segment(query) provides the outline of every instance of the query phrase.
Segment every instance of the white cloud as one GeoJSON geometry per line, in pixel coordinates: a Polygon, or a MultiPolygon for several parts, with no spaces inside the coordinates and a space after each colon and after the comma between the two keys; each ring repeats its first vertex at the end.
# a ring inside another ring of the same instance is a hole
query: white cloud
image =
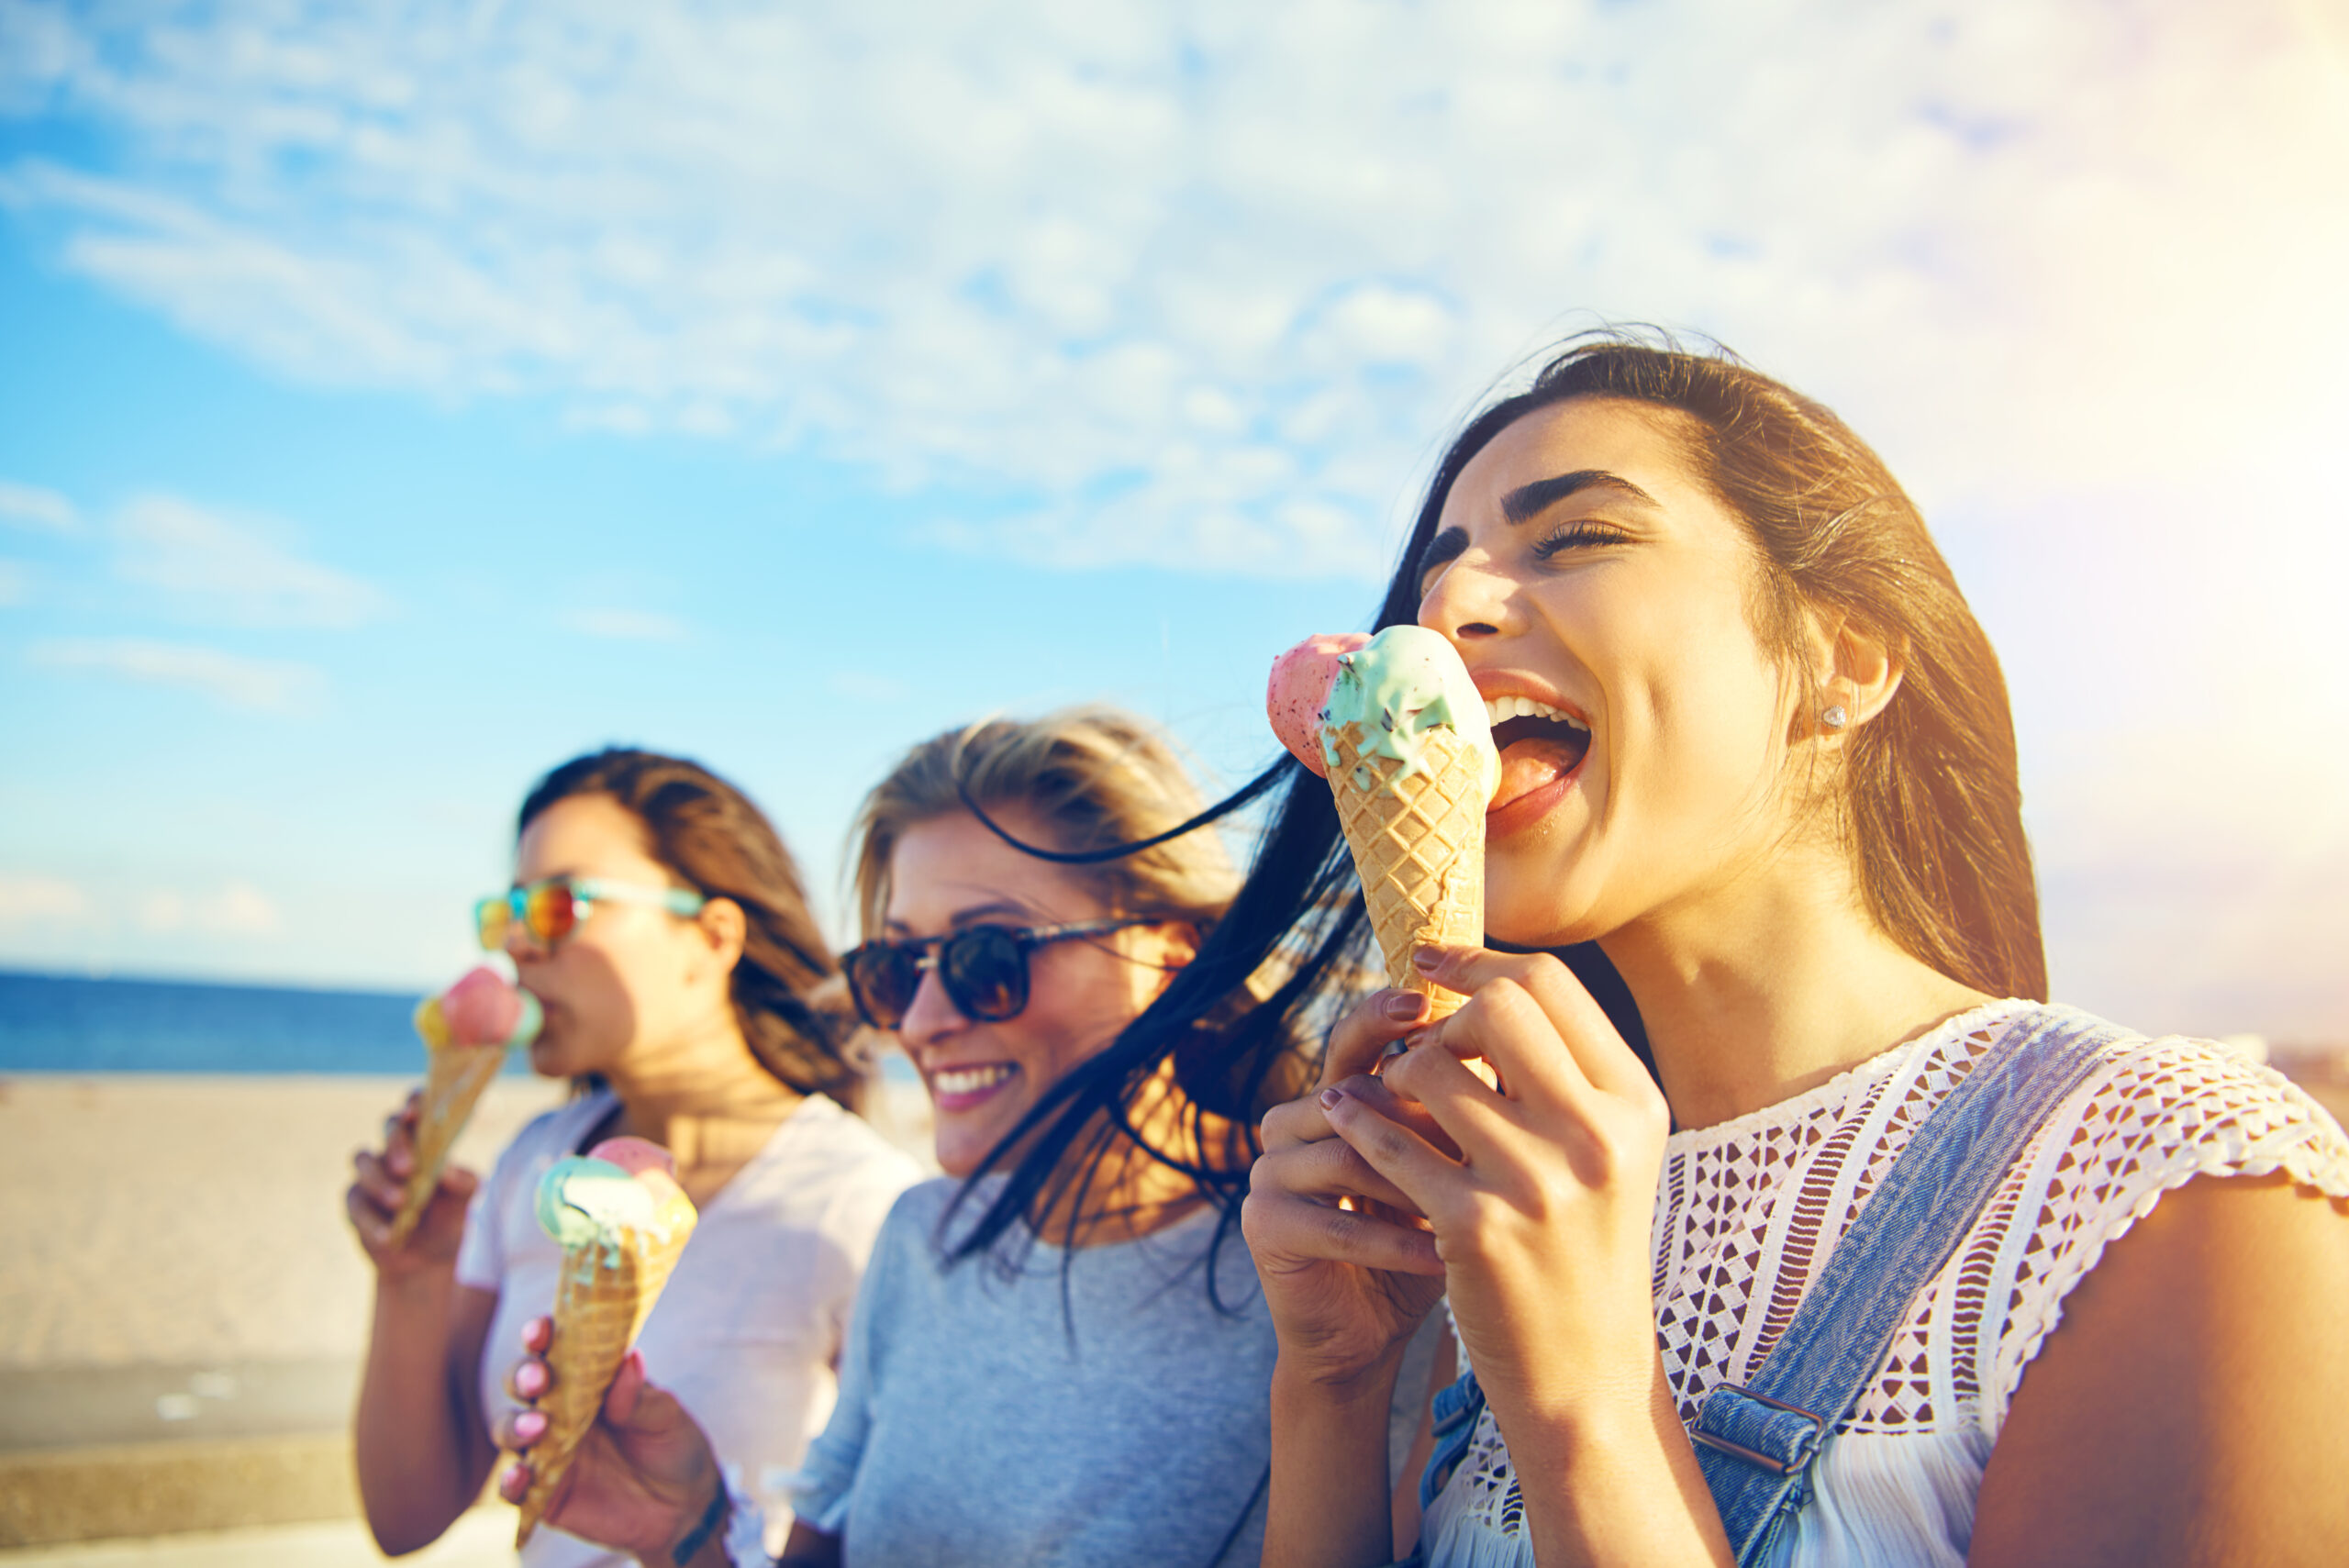
{"type": "Polygon", "coordinates": [[[166,494],[136,497],[117,517],[117,573],[125,579],[161,589],[185,611],[210,623],[246,627],[347,628],[381,617],[388,604],[378,589],[348,574],[297,556],[267,537],[272,526],[261,519],[233,517],[166,494]]]}
{"type": "Polygon", "coordinates": [[[688,637],[687,628],[676,618],[658,613],[622,608],[581,608],[562,615],[562,625],[582,634],[601,639],[640,641],[678,641],[688,637]]]}
{"type": "Polygon", "coordinates": [[[199,905],[197,918],[206,929],[223,935],[265,935],[277,933],[284,924],[276,906],[264,893],[248,882],[230,878],[199,905]]]}
{"type": "Polygon", "coordinates": [[[30,568],[21,562],[0,559],[0,608],[25,604],[31,595],[32,575],[30,568]]]}
{"type": "Polygon", "coordinates": [[[1511,0],[1402,9],[1336,0],[1104,7],[1071,0],[794,12],[711,6],[333,7],[286,0],[269,17],[15,6],[0,99],[96,121],[150,155],[113,167],[20,160],[0,195],[57,219],[66,263],[295,375],[459,396],[544,393],[583,425],[799,443],[916,484],[953,481],[1039,498],[1030,515],[956,533],[1067,563],[1139,561],[1265,573],[1376,573],[1396,503],[1438,432],[1503,363],[1588,310],[1700,326],[1855,413],[1929,498],[2046,479],[2099,480],[2161,461],[2224,473],[2255,442],[2317,437],[2348,417],[2329,366],[2349,349],[2349,211],[2307,194],[2349,187],[2348,60],[2304,6],[2165,0],[2121,11],[1995,0],[1953,11],[1794,0],[1629,6],[1511,0]]]}
{"type": "Polygon", "coordinates": [[[0,521],[61,534],[72,534],[80,529],[79,513],[67,497],[49,489],[0,480],[0,521]]]}
{"type": "Polygon", "coordinates": [[[315,710],[324,700],[327,684],[323,672],[304,663],[249,658],[209,647],[133,639],[58,639],[34,643],[28,655],[36,666],[98,673],[133,682],[196,691],[229,708],[277,714],[300,714],[315,710]]]}
{"type": "Polygon", "coordinates": [[[65,879],[38,875],[0,873],[0,931],[41,933],[87,927],[98,917],[96,901],[80,885],[65,879]]]}
{"type": "Polygon", "coordinates": [[[173,932],[183,929],[188,922],[188,900],[179,891],[168,889],[153,889],[142,895],[138,899],[136,912],[139,925],[149,933],[173,932]]]}

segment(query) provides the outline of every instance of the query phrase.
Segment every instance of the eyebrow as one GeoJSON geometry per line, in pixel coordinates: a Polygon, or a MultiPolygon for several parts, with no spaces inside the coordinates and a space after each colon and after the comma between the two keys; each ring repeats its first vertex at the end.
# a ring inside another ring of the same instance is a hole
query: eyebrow
{"type": "Polygon", "coordinates": [[[1500,504],[1504,517],[1510,524],[1521,524],[1553,506],[1583,490],[1595,487],[1612,489],[1637,502],[1654,507],[1658,503],[1642,488],[1619,475],[1601,470],[1580,470],[1530,483],[1507,494],[1500,504]]]}
{"type": "MultiPolygon", "coordinates": [[[[1017,918],[1034,919],[1037,916],[1034,910],[1016,901],[1004,899],[956,911],[948,920],[949,930],[959,930],[972,925],[996,921],[1007,916],[1017,918]]],[[[912,929],[904,922],[892,919],[885,921],[885,929],[893,933],[907,933],[912,929]]]]}

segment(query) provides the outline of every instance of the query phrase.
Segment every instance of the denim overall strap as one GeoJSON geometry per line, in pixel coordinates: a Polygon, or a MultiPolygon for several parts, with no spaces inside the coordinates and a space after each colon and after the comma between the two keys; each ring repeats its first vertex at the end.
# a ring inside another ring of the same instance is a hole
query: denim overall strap
{"type": "Polygon", "coordinates": [[[1940,1273],[2035,1132],[2058,1104],[2095,1069],[2099,1051],[2125,1033],[2076,1012],[2043,1008],[2008,1030],[1919,1128],[1839,1243],[1788,1327],[1749,1386],[1721,1384],[1709,1392],[1689,1433],[1741,1568],[1763,1562],[1772,1543],[1810,1498],[1809,1465],[1871,1384],[1920,1289],[1940,1273]]]}
{"type": "Polygon", "coordinates": [[[1431,1412],[1433,1446],[1418,1487],[1422,1518],[1468,1449],[1486,1401],[1472,1370],[1434,1396],[1431,1412]]]}

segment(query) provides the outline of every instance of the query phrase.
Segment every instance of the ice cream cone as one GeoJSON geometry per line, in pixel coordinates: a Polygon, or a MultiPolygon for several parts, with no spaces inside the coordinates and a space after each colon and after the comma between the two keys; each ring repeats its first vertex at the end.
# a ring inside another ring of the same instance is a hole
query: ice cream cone
{"type": "Polygon", "coordinates": [[[643,1225],[606,1225],[599,1233],[565,1243],[553,1314],[553,1336],[547,1358],[551,1385],[536,1406],[548,1418],[545,1434],[530,1449],[531,1485],[519,1503],[517,1550],[529,1539],[598,1413],[615,1375],[693,1233],[697,1217],[692,1203],[672,1183],[643,1225]]]}
{"type": "MultiPolygon", "coordinates": [[[[405,1242],[430,1200],[452,1148],[484,1091],[502,1070],[506,1051],[499,1046],[459,1041],[440,996],[419,1003],[413,1022],[427,1049],[427,1073],[413,1144],[414,1163],[389,1234],[395,1247],[405,1242]]],[[[537,1028],[538,1011],[533,1001],[520,1010],[532,1033],[537,1028]]]]}
{"type": "Polygon", "coordinates": [[[1371,748],[1372,739],[1358,722],[1346,722],[1324,731],[1332,759],[1328,773],[1344,833],[1359,873],[1390,986],[1429,995],[1431,1022],[1456,1011],[1464,998],[1428,981],[1411,965],[1411,952],[1425,943],[1477,946],[1483,940],[1486,808],[1491,789],[1489,742],[1448,728],[1428,729],[1419,766],[1371,748]]]}

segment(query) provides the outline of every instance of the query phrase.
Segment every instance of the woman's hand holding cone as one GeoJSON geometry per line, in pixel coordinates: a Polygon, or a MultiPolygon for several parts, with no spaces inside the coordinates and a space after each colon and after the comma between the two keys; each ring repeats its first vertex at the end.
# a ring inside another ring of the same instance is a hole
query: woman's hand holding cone
{"type": "MultiPolygon", "coordinates": [[[[722,1484],[717,1459],[705,1433],[675,1397],[648,1382],[640,1354],[630,1351],[607,1394],[600,1417],[585,1435],[554,1491],[542,1522],[590,1541],[666,1566],[673,1547],[698,1525],[722,1484]]],[[[517,1456],[499,1477],[498,1491],[509,1502],[518,1502],[530,1487],[530,1448],[546,1431],[545,1417],[527,1408],[500,1418],[495,1434],[497,1444],[517,1456]]],[[[525,1326],[524,1344],[530,1353],[509,1373],[507,1387],[518,1400],[534,1401],[549,1391],[553,1375],[545,1359],[554,1336],[551,1319],[539,1317],[525,1326]]]]}
{"type": "Polygon", "coordinates": [[[394,1276],[452,1270],[462,1238],[467,1207],[479,1182],[475,1173],[455,1165],[444,1165],[433,1195],[412,1230],[396,1244],[391,1238],[394,1219],[402,1206],[406,1185],[416,1167],[415,1133],[421,1107],[421,1091],[417,1091],[384,1123],[384,1145],[378,1151],[358,1151],[353,1157],[354,1179],[346,1193],[346,1210],[361,1246],[381,1274],[394,1276]]]}
{"type": "Polygon", "coordinates": [[[1350,1084],[1327,1112],[1335,1134],[1427,1219],[1431,1249],[1442,1258],[1461,1341],[1498,1417],[1518,1408],[1552,1412],[1626,1394],[1643,1410],[1658,1367],[1650,1288],[1653,1212],[1670,1119],[1661,1090],[1570,971],[1548,954],[1507,955],[1472,948],[1425,948],[1416,961],[1431,980],[1470,999],[1385,1066],[1381,1094],[1412,1101],[1444,1136],[1442,1144],[1350,1084]],[[1462,1060],[1481,1058],[1499,1077],[1497,1089],[1462,1060]]]}
{"type": "Polygon", "coordinates": [[[1443,1264],[1414,1205],[1338,1136],[1320,1097],[1340,1084],[1431,1138],[1443,1136],[1419,1107],[1397,1100],[1370,1073],[1390,1043],[1425,1024],[1428,998],[1414,992],[1379,991],[1359,1005],[1331,1031],[1320,1080],[1308,1094],[1267,1114],[1263,1124],[1264,1153],[1254,1165],[1242,1228],[1263,1283],[1287,1369],[1309,1383],[1341,1388],[1397,1360],[1413,1330],[1443,1294],[1443,1264]]]}

